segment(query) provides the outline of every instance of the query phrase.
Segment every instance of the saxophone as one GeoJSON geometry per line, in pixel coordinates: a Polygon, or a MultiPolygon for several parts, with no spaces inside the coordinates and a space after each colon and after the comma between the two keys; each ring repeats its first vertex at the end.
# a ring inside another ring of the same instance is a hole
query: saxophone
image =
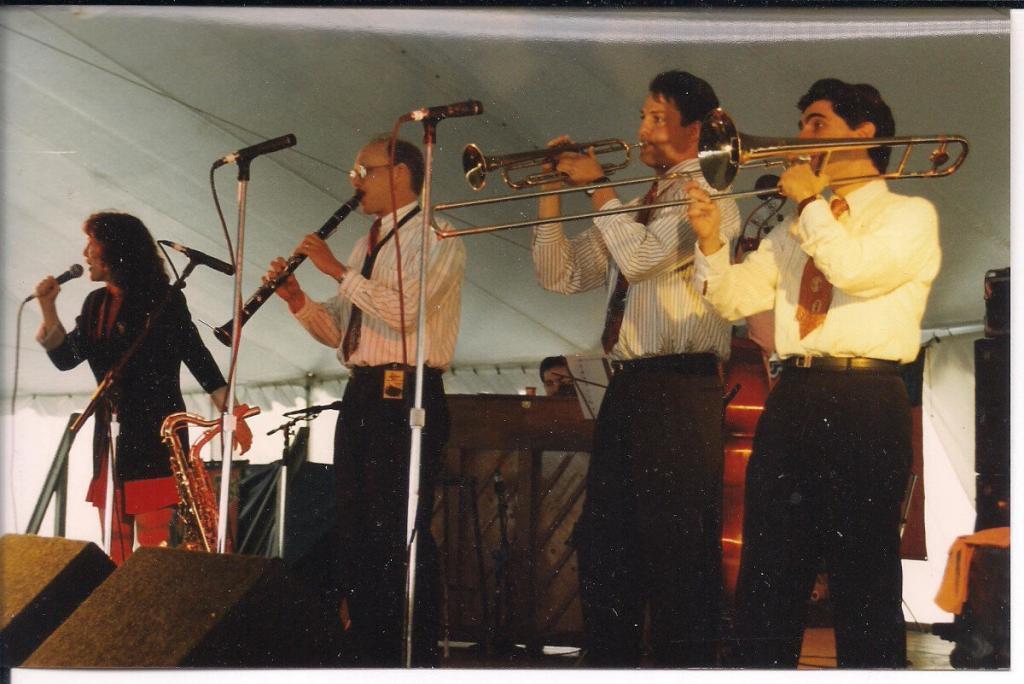
{"type": "MultiPolygon", "coordinates": [[[[186,550],[213,552],[216,548],[219,515],[216,496],[211,478],[203,463],[200,453],[203,447],[221,431],[221,422],[220,418],[209,420],[188,412],[178,412],[165,417],[160,432],[162,439],[170,448],[170,468],[179,493],[179,511],[185,527],[183,546],[186,550]],[[186,458],[177,434],[177,429],[188,424],[210,428],[194,443],[186,458]]],[[[243,418],[258,414],[261,410],[255,406],[243,413],[243,418]]]]}

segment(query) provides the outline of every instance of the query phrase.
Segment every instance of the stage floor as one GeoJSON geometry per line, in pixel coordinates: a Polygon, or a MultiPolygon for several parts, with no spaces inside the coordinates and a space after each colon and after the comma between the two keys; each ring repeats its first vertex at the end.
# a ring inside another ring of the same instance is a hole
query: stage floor
{"type": "MultiPolygon", "coordinates": [[[[481,656],[474,645],[452,644],[447,659],[443,661],[442,668],[474,669],[557,669],[578,667],[579,651],[567,648],[553,649],[548,647],[540,658],[533,658],[527,655],[524,648],[506,656],[481,656]]],[[[930,633],[908,630],[907,639],[909,669],[926,671],[953,670],[948,658],[955,644],[930,633]]],[[[808,628],[805,633],[799,669],[836,669],[834,634],[832,628],[808,628]]]]}

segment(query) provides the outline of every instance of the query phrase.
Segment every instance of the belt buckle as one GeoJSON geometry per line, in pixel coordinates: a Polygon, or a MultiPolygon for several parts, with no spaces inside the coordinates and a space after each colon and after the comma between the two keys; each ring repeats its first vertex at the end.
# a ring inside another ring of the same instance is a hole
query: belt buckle
{"type": "Polygon", "coordinates": [[[803,368],[809,368],[812,366],[812,362],[813,356],[804,354],[806,355],[799,357],[798,356],[795,362],[796,367],[803,368]]]}

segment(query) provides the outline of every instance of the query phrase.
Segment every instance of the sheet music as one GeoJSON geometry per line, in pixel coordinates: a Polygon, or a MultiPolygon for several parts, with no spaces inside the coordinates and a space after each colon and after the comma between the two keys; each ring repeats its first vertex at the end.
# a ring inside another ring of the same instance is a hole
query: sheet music
{"type": "Polygon", "coordinates": [[[567,356],[568,370],[574,380],[574,385],[584,419],[592,420],[596,418],[609,380],[608,370],[603,356],[578,356],[567,356]]]}

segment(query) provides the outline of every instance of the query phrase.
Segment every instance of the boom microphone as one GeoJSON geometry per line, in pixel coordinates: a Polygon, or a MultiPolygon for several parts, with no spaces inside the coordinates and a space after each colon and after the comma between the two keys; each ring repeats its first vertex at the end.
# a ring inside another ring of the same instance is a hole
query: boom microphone
{"type": "Polygon", "coordinates": [[[235,163],[239,161],[248,161],[258,156],[275,152],[279,150],[294,146],[297,140],[294,134],[286,134],[286,135],[259,143],[239,150],[223,157],[214,162],[213,167],[217,168],[223,165],[235,163]]]}
{"type": "Polygon", "coordinates": [[[230,276],[234,275],[235,270],[232,265],[198,250],[192,249],[174,242],[166,240],[158,240],[159,244],[166,246],[187,256],[190,260],[202,265],[206,266],[230,276]]]}
{"type": "Polygon", "coordinates": [[[297,415],[313,416],[318,414],[323,411],[330,410],[340,410],[342,407],[342,401],[336,401],[329,404],[310,406],[286,412],[282,415],[288,416],[297,415]]]}
{"type": "Polygon", "coordinates": [[[447,105],[418,109],[403,115],[399,120],[403,122],[414,121],[421,121],[425,119],[435,119],[454,118],[479,115],[483,113],[483,104],[475,99],[447,105]]]}
{"type": "MultiPolygon", "coordinates": [[[[79,264],[73,264],[68,270],[56,277],[57,284],[63,284],[82,275],[84,271],[83,267],[79,264]]],[[[23,301],[27,303],[36,297],[36,295],[32,294],[23,301]]]]}

